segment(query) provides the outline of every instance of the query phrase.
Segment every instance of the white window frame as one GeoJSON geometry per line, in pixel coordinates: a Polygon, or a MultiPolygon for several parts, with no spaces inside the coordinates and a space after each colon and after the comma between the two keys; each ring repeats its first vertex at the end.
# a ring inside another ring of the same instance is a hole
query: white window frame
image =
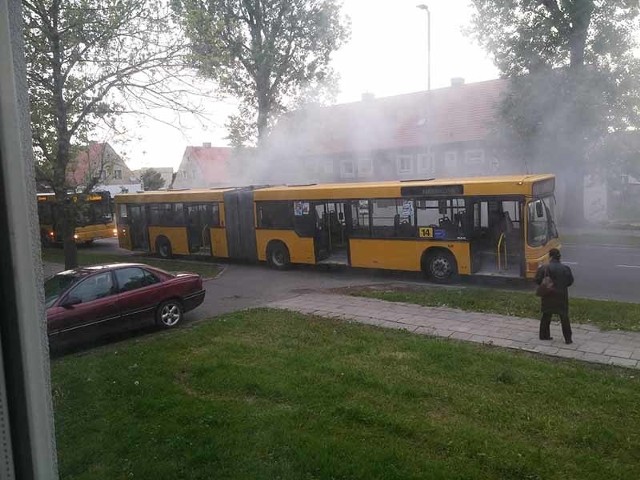
{"type": "Polygon", "coordinates": [[[123,176],[122,178],[123,173],[122,169],[114,169],[113,176],[114,179],[118,180],[122,180],[123,176]]]}
{"type": "Polygon", "coordinates": [[[355,176],[355,164],[353,160],[342,160],[340,163],[341,178],[354,178],[355,176]],[[346,166],[350,164],[350,171],[347,171],[346,166]]]}
{"type": "Polygon", "coordinates": [[[369,177],[373,175],[373,163],[371,158],[359,158],[357,168],[358,166],[358,177],[369,177]]]}
{"type": "Polygon", "coordinates": [[[472,166],[483,165],[485,158],[484,150],[480,149],[465,150],[465,164],[472,166]]]}
{"type": "Polygon", "coordinates": [[[450,151],[445,152],[444,162],[445,170],[452,169],[454,169],[458,167],[458,152],[454,150],[450,151]]]}
{"type": "Polygon", "coordinates": [[[417,164],[419,173],[424,173],[433,174],[435,171],[435,159],[433,153],[422,153],[417,155],[417,164]]]}
{"type": "Polygon", "coordinates": [[[396,160],[397,166],[397,170],[398,174],[409,174],[413,173],[413,155],[404,154],[402,155],[398,155],[396,160]],[[403,162],[408,160],[409,168],[403,168],[403,162]]]}

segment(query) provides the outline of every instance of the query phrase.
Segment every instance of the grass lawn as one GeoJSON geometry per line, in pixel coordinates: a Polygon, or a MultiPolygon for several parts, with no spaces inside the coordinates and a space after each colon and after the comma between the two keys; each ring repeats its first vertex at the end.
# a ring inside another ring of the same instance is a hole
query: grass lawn
{"type": "MultiPolygon", "coordinates": [[[[531,293],[481,288],[445,288],[433,287],[411,288],[405,287],[363,288],[355,287],[346,290],[349,294],[389,301],[411,303],[425,306],[454,308],[468,311],[492,313],[527,318],[538,318],[540,314],[540,299],[531,293]]],[[[570,297],[570,316],[572,323],[586,323],[596,325],[604,330],[640,331],[640,304],[570,297]]]]}
{"type": "MultiPolygon", "coordinates": [[[[79,265],[89,265],[114,262],[125,262],[144,263],[168,271],[187,271],[199,274],[205,278],[215,277],[220,270],[220,266],[204,261],[195,261],[172,259],[166,260],[144,255],[123,255],[92,251],[92,247],[82,247],[78,249],[78,257],[79,265]]],[[[64,264],[64,256],[62,248],[42,248],[42,259],[45,261],[64,264]]]]}
{"type": "Polygon", "coordinates": [[[59,359],[52,362],[53,392],[60,468],[62,479],[368,479],[634,479],[640,478],[640,384],[637,371],[543,358],[478,345],[439,340],[407,333],[272,310],[254,310],[223,316],[209,322],[101,348],[87,354],[59,359]]]}

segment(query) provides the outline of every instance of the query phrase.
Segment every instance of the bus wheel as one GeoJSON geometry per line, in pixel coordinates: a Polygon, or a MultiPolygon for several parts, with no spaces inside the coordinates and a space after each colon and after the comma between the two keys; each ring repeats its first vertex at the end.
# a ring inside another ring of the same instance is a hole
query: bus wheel
{"type": "Polygon", "coordinates": [[[281,242],[275,242],[270,244],[268,249],[267,256],[268,261],[269,265],[276,269],[281,270],[287,269],[290,265],[290,256],[288,248],[281,242]]]}
{"type": "Polygon", "coordinates": [[[423,269],[427,277],[437,283],[446,283],[452,280],[457,274],[457,264],[453,255],[448,250],[437,249],[437,250],[429,252],[426,255],[425,261],[423,263],[423,269]]]}
{"type": "Polygon", "coordinates": [[[170,241],[164,236],[159,236],[156,241],[156,251],[161,258],[167,259],[172,258],[172,250],[170,241]]]}
{"type": "Polygon", "coordinates": [[[44,248],[48,248],[52,246],[52,242],[49,236],[46,231],[42,231],[41,234],[41,246],[44,248]]]}
{"type": "Polygon", "coordinates": [[[84,245],[88,247],[92,245],[93,245],[94,241],[93,238],[92,240],[88,240],[84,242],[84,245]]]}

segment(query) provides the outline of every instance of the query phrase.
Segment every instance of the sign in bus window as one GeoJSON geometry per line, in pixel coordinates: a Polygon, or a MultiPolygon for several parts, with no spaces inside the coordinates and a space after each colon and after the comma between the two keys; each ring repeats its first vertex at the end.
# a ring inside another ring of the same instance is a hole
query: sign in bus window
{"type": "Polygon", "coordinates": [[[433,238],[434,236],[434,229],[431,227],[420,227],[419,230],[419,236],[422,238],[433,238]]]}

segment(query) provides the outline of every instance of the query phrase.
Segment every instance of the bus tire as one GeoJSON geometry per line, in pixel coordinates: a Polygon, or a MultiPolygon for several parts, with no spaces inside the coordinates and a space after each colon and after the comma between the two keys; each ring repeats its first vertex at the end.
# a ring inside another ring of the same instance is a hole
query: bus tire
{"type": "Polygon", "coordinates": [[[41,231],[41,246],[44,248],[48,248],[52,246],[52,242],[50,237],[48,233],[45,230],[41,231]]]}
{"type": "Polygon", "coordinates": [[[160,257],[164,259],[168,259],[172,258],[172,249],[171,244],[167,237],[163,236],[159,236],[156,240],[156,252],[160,257]]]}
{"type": "Polygon", "coordinates": [[[437,283],[450,283],[458,274],[457,263],[454,256],[449,250],[442,248],[437,248],[435,249],[430,249],[423,254],[422,267],[423,271],[428,279],[437,283]]]}
{"type": "Polygon", "coordinates": [[[287,270],[290,266],[290,255],[289,251],[287,247],[283,242],[279,241],[273,241],[268,245],[267,252],[267,260],[270,266],[278,270],[287,270]]]}

